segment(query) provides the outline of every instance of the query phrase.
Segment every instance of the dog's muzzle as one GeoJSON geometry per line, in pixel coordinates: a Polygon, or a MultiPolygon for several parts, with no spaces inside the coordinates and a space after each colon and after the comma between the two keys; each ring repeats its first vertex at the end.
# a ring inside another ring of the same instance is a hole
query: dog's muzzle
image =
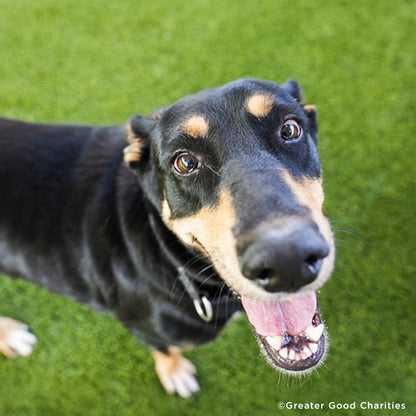
{"type": "Polygon", "coordinates": [[[285,226],[274,227],[267,229],[261,228],[247,241],[239,247],[241,272],[244,276],[254,282],[268,292],[295,292],[304,286],[313,282],[318,276],[324,259],[329,253],[329,247],[315,224],[301,220],[285,226]]]}
{"type": "Polygon", "coordinates": [[[275,300],[253,299],[245,296],[241,296],[243,306],[250,322],[254,328],[261,348],[267,359],[277,368],[290,372],[301,372],[314,367],[322,360],[326,349],[326,331],[320,316],[315,292],[306,288],[302,291],[303,287],[309,285],[319,276],[324,259],[329,255],[329,246],[313,222],[302,219],[278,226],[260,227],[240,244],[238,248],[241,271],[244,276],[268,292],[282,295],[275,300]]]}

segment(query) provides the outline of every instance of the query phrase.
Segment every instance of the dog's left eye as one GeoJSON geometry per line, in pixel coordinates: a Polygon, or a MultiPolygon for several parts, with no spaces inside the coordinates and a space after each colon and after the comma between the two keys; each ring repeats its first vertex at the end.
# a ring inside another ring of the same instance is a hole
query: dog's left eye
{"type": "Polygon", "coordinates": [[[182,152],[174,159],[173,166],[176,172],[180,174],[185,175],[190,173],[194,171],[198,168],[199,162],[197,158],[193,155],[187,152],[182,152]]]}
{"type": "Polygon", "coordinates": [[[285,122],[281,128],[280,132],[280,136],[283,140],[287,141],[294,140],[300,137],[302,133],[302,130],[300,126],[295,120],[291,119],[290,119],[286,121],[285,122]]]}

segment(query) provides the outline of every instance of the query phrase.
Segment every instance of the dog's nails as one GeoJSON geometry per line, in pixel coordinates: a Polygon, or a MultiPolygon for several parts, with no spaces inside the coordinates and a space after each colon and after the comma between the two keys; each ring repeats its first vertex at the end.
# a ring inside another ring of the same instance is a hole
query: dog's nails
{"type": "Polygon", "coordinates": [[[175,382],[175,389],[179,396],[183,398],[188,398],[200,390],[199,384],[194,376],[186,373],[179,374],[175,382]]]}
{"type": "Polygon", "coordinates": [[[282,345],[281,346],[282,340],[282,336],[278,336],[267,336],[266,339],[269,345],[275,349],[278,350],[280,349],[282,345]]]}
{"type": "Polygon", "coordinates": [[[323,333],[324,327],[324,325],[323,324],[319,324],[319,325],[315,327],[312,325],[309,326],[304,332],[307,337],[311,340],[317,342],[321,337],[323,333]]]}

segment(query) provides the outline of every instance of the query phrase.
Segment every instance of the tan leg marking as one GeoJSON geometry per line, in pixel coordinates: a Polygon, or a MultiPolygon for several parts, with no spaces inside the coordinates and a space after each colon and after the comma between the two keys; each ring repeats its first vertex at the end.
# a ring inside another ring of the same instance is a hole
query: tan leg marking
{"type": "Polygon", "coordinates": [[[200,388],[195,376],[196,374],[196,370],[193,364],[187,359],[183,357],[179,348],[175,347],[168,347],[168,355],[157,351],[152,352],[155,362],[155,368],[162,385],[168,394],[174,394],[176,393],[183,398],[187,398],[200,390],[200,388]]]}
{"type": "Polygon", "coordinates": [[[259,118],[264,117],[268,114],[275,104],[275,100],[271,96],[264,94],[257,93],[249,97],[246,102],[246,107],[249,113],[259,118]]]}
{"type": "Polygon", "coordinates": [[[201,115],[193,115],[181,125],[180,130],[183,134],[189,135],[194,138],[198,138],[203,137],[207,135],[209,130],[209,124],[205,117],[201,115]]]}
{"type": "Polygon", "coordinates": [[[14,358],[20,356],[27,356],[31,354],[35,343],[36,343],[36,337],[28,331],[28,327],[24,324],[18,321],[8,318],[0,317],[0,352],[9,358],[14,358]]]}

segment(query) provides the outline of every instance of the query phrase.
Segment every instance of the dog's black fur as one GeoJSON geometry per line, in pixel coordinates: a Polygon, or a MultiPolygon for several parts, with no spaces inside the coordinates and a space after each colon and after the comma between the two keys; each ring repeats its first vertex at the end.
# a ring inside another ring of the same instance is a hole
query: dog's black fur
{"type": "MultiPolygon", "coordinates": [[[[21,277],[78,300],[113,312],[140,340],[164,352],[169,345],[197,345],[212,340],[238,307],[231,299],[209,324],[203,321],[196,314],[192,301],[177,280],[177,270],[161,247],[162,242],[183,265],[191,264],[187,269],[201,284],[201,291],[222,297],[229,291],[221,286],[225,283],[213,274],[213,270],[198,274],[207,264],[177,242],[171,233],[162,225],[158,209],[150,200],[161,196],[154,192],[146,197],[142,187],[123,161],[123,150],[126,146],[126,131],[124,127],[51,126],[26,123],[1,119],[0,124],[0,193],[3,197],[0,206],[1,269],[10,276],[21,277]]],[[[158,190],[157,177],[152,175],[146,188],[158,190]]],[[[155,168],[143,160],[150,172],[155,168]]]]}
{"type": "MultiPolygon", "coordinates": [[[[215,338],[234,312],[241,309],[237,290],[212,264],[210,254],[198,249],[199,239],[194,236],[195,246],[187,245],[163,220],[163,203],[167,201],[172,219],[180,221],[219,204],[221,190],[227,189],[231,195],[237,220],[233,229],[240,261],[247,246],[247,235],[260,224],[273,218],[308,217],[308,208],[298,202],[279,174],[277,169],[284,169],[294,178],[320,179],[320,165],[317,151],[315,111],[301,106],[300,88],[293,80],[283,86],[256,80],[242,80],[190,96],[147,117],[135,116],[126,127],[93,127],[73,125],[43,125],[0,119],[0,269],[10,276],[21,277],[78,300],[112,312],[142,341],[159,351],[166,352],[169,346],[195,346],[215,338]],[[178,269],[183,269],[198,291],[211,299],[215,317],[209,322],[203,321],[196,313],[193,302],[178,278],[178,269]],[[195,138],[180,129],[181,124],[194,114],[203,114],[210,128],[205,138],[195,138]],[[248,113],[244,103],[256,92],[273,98],[275,104],[263,115],[248,113]],[[173,168],[179,152],[190,152],[199,159],[198,165],[184,175],[173,168]],[[288,118],[297,120],[302,129],[302,137],[285,141],[280,134],[282,125],[288,118]],[[128,144],[136,146],[137,156],[123,161],[123,150],[128,144]]],[[[259,288],[263,293],[295,291],[311,281],[307,280],[300,284],[289,282],[259,288]]],[[[260,281],[264,284],[264,276],[255,276],[260,281]]]]}

